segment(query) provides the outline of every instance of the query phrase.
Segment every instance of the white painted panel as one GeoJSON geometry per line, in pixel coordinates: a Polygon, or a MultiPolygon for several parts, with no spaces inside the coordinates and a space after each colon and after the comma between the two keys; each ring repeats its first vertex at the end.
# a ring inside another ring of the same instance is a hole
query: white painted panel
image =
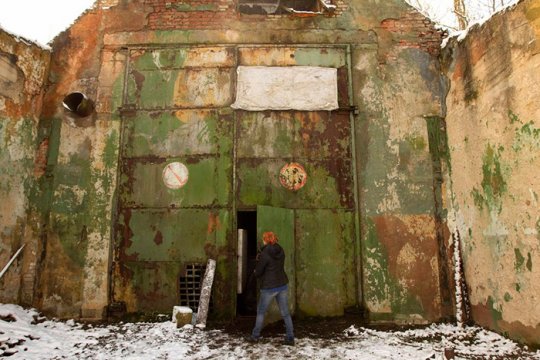
{"type": "Polygon", "coordinates": [[[237,71],[237,85],[236,100],[232,108],[254,111],[269,110],[302,110],[306,111],[329,110],[334,110],[338,108],[337,69],[333,68],[302,66],[280,67],[248,66],[238,66],[237,71]]]}

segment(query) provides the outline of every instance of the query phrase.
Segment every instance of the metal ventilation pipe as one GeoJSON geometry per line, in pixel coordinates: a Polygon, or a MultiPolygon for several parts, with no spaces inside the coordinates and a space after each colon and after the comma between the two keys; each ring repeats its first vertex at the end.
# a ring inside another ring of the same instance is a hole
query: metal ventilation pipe
{"type": "Polygon", "coordinates": [[[80,92],[74,92],[67,95],[64,99],[62,104],[68,111],[72,112],[81,117],[86,117],[92,114],[94,110],[94,105],[93,101],[89,99],[86,95],[80,92]]]}

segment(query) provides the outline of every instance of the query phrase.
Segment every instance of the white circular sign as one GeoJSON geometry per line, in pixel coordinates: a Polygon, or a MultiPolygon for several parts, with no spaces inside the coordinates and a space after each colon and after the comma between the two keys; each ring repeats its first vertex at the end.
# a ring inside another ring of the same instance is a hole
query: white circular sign
{"type": "Polygon", "coordinates": [[[177,162],[172,162],[165,166],[162,175],[163,181],[166,186],[171,189],[178,189],[184,186],[187,182],[189,173],[187,167],[183,163],[177,162]]]}

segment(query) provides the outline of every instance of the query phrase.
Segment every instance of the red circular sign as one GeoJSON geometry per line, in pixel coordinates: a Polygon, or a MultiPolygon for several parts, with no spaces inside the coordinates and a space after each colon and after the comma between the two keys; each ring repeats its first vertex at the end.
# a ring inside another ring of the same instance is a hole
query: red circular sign
{"type": "Polygon", "coordinates": [[[303,187],[307,180],[307,174],[303,166],[297,163],[293,162],[288,164],[284,165],[280,172],[279,177],[280,182],[282,186],[290,190],[296,191],[303,187]]]}

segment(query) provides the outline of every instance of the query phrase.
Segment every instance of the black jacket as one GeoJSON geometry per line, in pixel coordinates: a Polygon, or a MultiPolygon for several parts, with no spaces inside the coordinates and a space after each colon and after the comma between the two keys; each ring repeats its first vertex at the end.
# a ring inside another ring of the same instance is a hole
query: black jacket
{"type": "Polygon", "coordinates": [[[288,284],[288,279],[284,269],[285,253],[282,247],[278,243],[266,245],[262,248],[255,270],[255,274],[261,281],[260,289],[269,289],[278,287],[288,284]]]}

